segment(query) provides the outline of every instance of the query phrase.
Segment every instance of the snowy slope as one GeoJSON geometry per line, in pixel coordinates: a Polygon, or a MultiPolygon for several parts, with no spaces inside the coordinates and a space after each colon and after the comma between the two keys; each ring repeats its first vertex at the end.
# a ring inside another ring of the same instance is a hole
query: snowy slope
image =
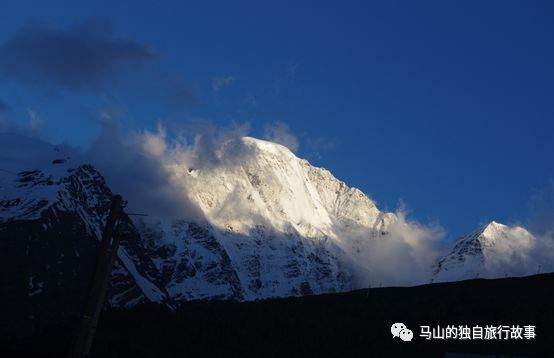
{"type": "Polygon", "coordinates": [[[394,214],[382,214],[371,200],[357,189],[349,188],[326,170],[311,166],[307,161],[299,159],[288,149],[281,145],[248,137],[226,141],[216,153],[218,165],[195,168],[176,165],[172,168],[186,190],[187,200],[197,206],[206,218],[206,223],[170,222],[163,220],[154,223],[136,222],[144,236],[158,238],[154,248],[165,245],[168,249],[160,267],[177,275],[168,279],[166,288],[173,297],[193,298],[198,297],[229,297],[244,299],[344,291],[354,288],[353,280],[344,260],[345,252],[350,252],[353,242],[341,240],[347,232],[350,238],[354,232],[364,241],[383,234],[386,226],[395,219],[394,214]],[[210,267],[218,272],[217,277],[229,277],[223,282],[208,280],[190,266],[210,267]],[[177,268],[186,267],[187,276],[177,268]]]}
{"type": "Polygon", "coordinates": [[[493,221],[488,224],[461,238],[457,241],[452,251],[438,261],[435,267],[434,281],[454,281],[475,278],[490,278],[522,276],[536,273],[538,264],[527,259],[536,242],[536,238],[525,229],[521,227],[510,227],[493,221]]]}
{"type": "Polygon", "coordinates": [[[231,226],[235,231],[242,232],[251,228],[263,220],[275,228],[282,231],[293,228],[306,237],[320,233],[328,235],[335,233],[338,225],[342,230],[353,226],[372,229],[380,224],[382,220],[392,220],[392,215],[384,218],[373,202],[357,189],[348,187],[342,182],[333,177],[327,170],[313,167],[306,161],[298,158],[288,149],[281,145],[248,137],[227,141],[218,152],[219,165],[203,169],[185,168],[176,166],[175,170],[180,173],[188,186],[191,199],[199,206],[211,222],[221,228],[231,226]]]}

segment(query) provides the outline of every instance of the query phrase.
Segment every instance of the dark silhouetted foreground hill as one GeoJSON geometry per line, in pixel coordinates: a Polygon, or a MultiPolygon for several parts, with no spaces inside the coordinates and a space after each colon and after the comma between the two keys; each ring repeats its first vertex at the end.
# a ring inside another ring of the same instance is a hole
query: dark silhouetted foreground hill
{"type": "MultiPolygon", "coordinates": [[[[140,305],[128,310],[110,310],[103,313],[93,348],[93,357],[366,357],[441,357],[447,352],[534,357],[554,357],[554,302],[553,298],[554,274],[543,274],[529,277],[491,280],[474,280],[452,283],[435,284],[406,288],[376,288],[345,293],[267,300],[241,303],[229,301],[194,301],[185,303],[173,313],[162,305],[148,304],[140,305]],[[419,337],[421,325],[438,325],[535,325],[537,337],[531,340],[485,341],[428,341],[419,337]],[[390,334],[390,325],[400,321],[414,331],[414,341],[404,343],[390,334]]],[[[69,333],[51,328],[25,345],[27,351],[47,352],[62,346],[69,333]]]]}

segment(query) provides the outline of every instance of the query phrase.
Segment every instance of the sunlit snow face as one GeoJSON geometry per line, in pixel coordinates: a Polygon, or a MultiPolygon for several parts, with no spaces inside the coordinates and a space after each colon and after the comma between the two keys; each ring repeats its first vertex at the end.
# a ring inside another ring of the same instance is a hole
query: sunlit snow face
{"type": "Polygon", "coordinates": [[[394,323],[391,327],[391,332],[394,338],[395,337],[399,337],[399,335],[402,330],[408,328],[402,323],[394,323]]]}

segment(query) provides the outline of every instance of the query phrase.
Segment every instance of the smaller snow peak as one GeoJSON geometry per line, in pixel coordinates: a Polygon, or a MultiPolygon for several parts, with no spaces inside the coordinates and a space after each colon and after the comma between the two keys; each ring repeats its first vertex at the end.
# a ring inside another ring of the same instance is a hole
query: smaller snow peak
{"type": "Polygon", "coordinates": [[[525,243],[526,245],[534,240],[533,235],[526,229],[520,226],[509,226],[492,221],[483,230],[479,237],[480,241],[487,246],[495,245],[501,241],[506,245],[517,245],[525,243]]]}
{"type": "Polygon", "coordinates": [[[507,228],[507,226],[503,224],[497,222],[493,220],[484,227],[489,228],[500,229],[507,228]]]}
{"type": "Polygon", "coordinates": [[[509,228],[505,225],[501,224],[494,221],[491,221],[491,222],[484,226],[482,231],[482,235],[491,236],[495,236],[509,228]]]}
{"type": "Polygon", "coordinates": [[[462,238],[462,241],[468,242],[469,241],[477,241],[481,247],[487,247],[494,246],[498,240],[502,240],[503,238],[507,237],[507,234],[511,229],[507,226],[499,223],[495,221],[491,221],[472,233],[462,238]]]}
{"type": "Polygon", "coordinates": [[[511,227],[494,221],[492,221],[470,234],[463,237],[460,241],[460,243],[464,242],[469,245],[472,242],[476,242],[483,248],[489,248],[500,245],[502,246],[509,245],[510,246],[529,243],[533,241],[533,237],[525,228],[518,226],[511,227]]]}
{"type": "Polygon", "coordinates": [[[536,240],[531,233],[521,226],[509,226],[493,221],[458,240],[451,252],[438,261],[436,266],[435,277],[440,281],[467,279],[478,277],[489,278],[502,277],[506,275],[519,276],[531,273],[536,267],[530,267],[527,258],[530,252],[535,246],[536,240]]]}
{"type": "Polygon", "coordinates": [[[481,226],[477,229],[469,234],[466,235],[461,238],[462,241],[477,240],[481,242],[494,240],[504,232],[510,228],[505,225],[499,223],[495,221],[492,221],[488,223],[481,226]]]}

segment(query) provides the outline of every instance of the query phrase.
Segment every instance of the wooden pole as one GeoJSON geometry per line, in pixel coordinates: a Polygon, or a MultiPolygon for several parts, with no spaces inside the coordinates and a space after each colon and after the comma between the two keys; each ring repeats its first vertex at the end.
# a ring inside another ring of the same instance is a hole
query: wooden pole
{"type": "Polygon", "coordinates": [[[115,225],[122,211],[122,197],[119,195],[115,195],[112,200],[111,207],[101,241],[94,274],[89,291],[82,318],[72,345],[69,352],[69,358],[83,358],[88,356],[93,340],[99,317],[103,307],[109,285],[113,264],[117,255],[119,244],[119,237],[114,235],[115,225]]]}

